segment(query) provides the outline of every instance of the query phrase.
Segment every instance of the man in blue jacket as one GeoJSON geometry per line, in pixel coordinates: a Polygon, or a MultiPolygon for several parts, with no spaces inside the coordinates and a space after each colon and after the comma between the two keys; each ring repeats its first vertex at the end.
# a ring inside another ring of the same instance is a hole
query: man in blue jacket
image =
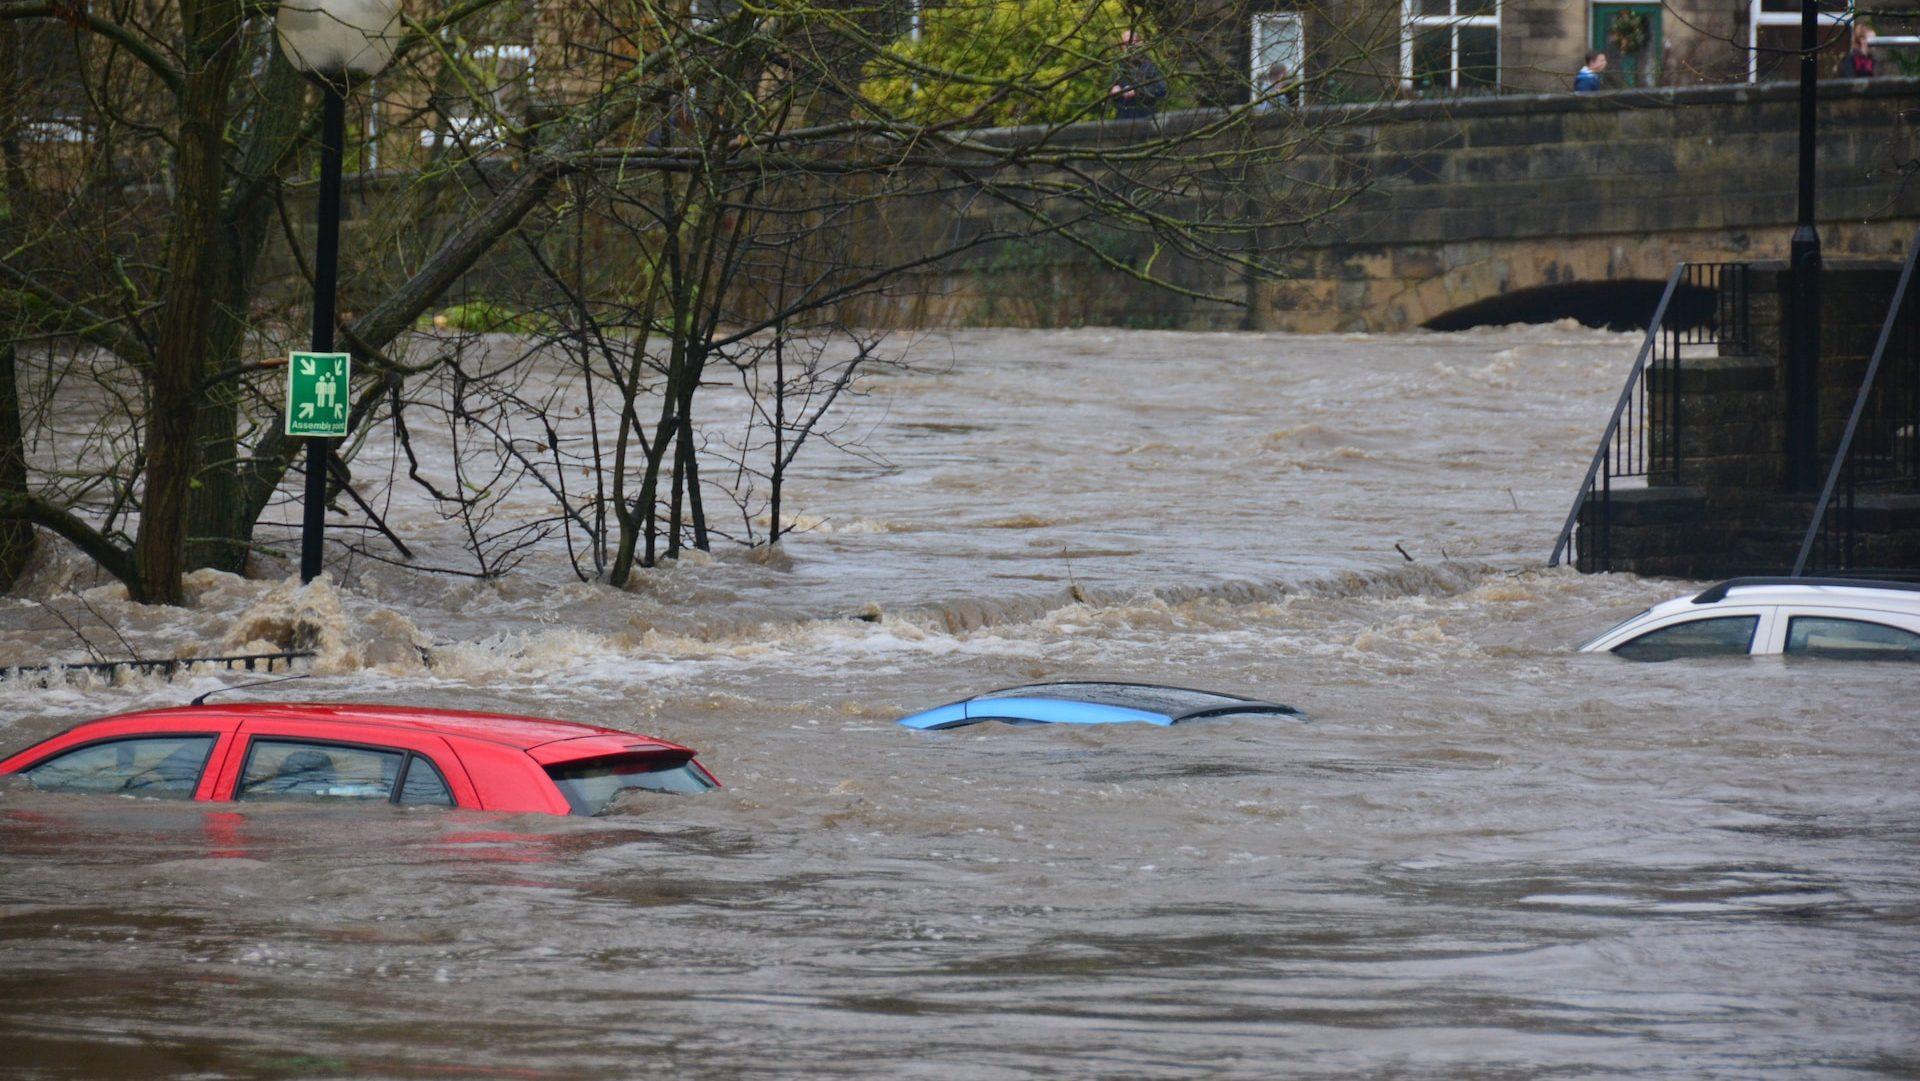
{"type": "Polygon", "coordinates": [[[1574,89],[1576,93],[1586,93],[1602,90],[1601,74],[1607,68],[1607,54],[1603,51],[1593,51],[1587,55],[1585,64],[1579,71],[1574,80],[1574,89]]]}
{"type": "Polygon", "coordinates": [[[1142,36],[1130,29],[1122,32],[1121,43],[1124,55],[1118,66],[1109,96],[1115,107],[1117,117],[1124,119],[1151,118],[1168,91],[1165,77],[1146,53],[1142,36]]]}

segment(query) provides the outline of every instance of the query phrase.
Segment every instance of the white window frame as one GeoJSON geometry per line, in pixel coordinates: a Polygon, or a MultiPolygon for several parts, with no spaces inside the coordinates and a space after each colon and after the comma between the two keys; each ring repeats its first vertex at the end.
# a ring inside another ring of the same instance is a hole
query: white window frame
{"type": "MultiPolygon", "coordinates": [[[[1763,0],[1749,0],[1748,67],[1748,78],[1749,83],[1757,82],[1759,30],[1763,27],[1798,27],[1802,20],[1802,11],[1763,11],[1763,0]]],[[[1835,12],[1823,10],[1817,14],[1819,24],[1830,26],[1845,26],[1852,21],[1850,2],[1845,11],[1835,12]]]]}
{"type": "MultiPolygon", "coordinates": [[[[1419,30],[1434,27],[1450,28],[1450,62],[1448,74],[1449,90],[1459,90],[1460,58],[1458,30],[1462,28],[1490,28],[1496,32],[1496,88],[1502,84],[1504,35],[1501,31],[1502,3],[1496,0],[1492,15],[1463,16],[1458,14],[1460,0],[1448,0],[1449,15],[1429,15],[1418,13],[1419,0],[1402,0],[1403,19],[1400,45],[1401,57],[1401,80],[1403,89],[1412,91],[1414,83],[1413,60],[1414,42],[1419,30]]],[[[1751,0],[1757,5],[1761,0],[1751,0]]]]}
{"type": "Polygon", "coordinates": [[[1292,79],[1300,80],[1299,87],[1294,96],[1294,104],[1306,104],[1304,73],[1307,56],[1306,23],[1302,12],[1295,10],[1253,13],[1249,26],[1249,53],[1250,85],[1253,89],[1252,97],[1257,100],[1263,91],[1266,64],[1262,63],[1262,24],[1269,23],[1276,24],[1291,23],[1295,26],[1294,36],[1298,43],[1298,55],[1289,67],[1292,79]]]}
{"type": "Polygon", "coordinates": [[[24,121],[18,129],[32,142],[54,142],[68,144],[82,144],[90,141],[86,120],[83,116],[24,121]]]}
{"type": "MultiPolygon", "coordinates": [[[[485,112],[447,116],[448,141],[456,145],[463,143],[481,149],[489,149],[505,144],[507,133],[494,122],[493,109],[485,112]]],[[[536,52],[534,46],[522,44],[491,44],[478,46],[469,51],[468,56],[473,61],[516,61],[523,64],[529,93],[536,91],[536,52]]],[[[433,149],[441,143],[439,132],[434,127],[420,131],[420,141],[423,148],[433,149]]]]}

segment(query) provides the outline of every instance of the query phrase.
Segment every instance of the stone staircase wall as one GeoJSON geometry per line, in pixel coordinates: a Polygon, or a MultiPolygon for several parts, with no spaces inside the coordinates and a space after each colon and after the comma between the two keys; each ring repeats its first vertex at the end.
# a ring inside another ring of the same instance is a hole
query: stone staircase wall
{"type": "MultiPolygon", "coordinates": [[[[1709,578],[1790,572],[1814,509],[1815,493],[1786,491],[1785,431],[1788,274],[1784,263],[1754,263],[1750,272],[1750,352],[1684,355],[1675,370],[1657,369],[1648,372],[1648,414],[1659,417],[1676,396],[1680,415],[1677,470],[1671,449],[1656,440],[1650,450],[1655,468],[1646,486],[1628,479],[1604,501],[1596,491],[1581,508],[1577,568],[1590,572],[1608,569],[1651,575],[1709,578]]],[[[1819,453],[1824,464],[1835,454],[1897,284],[1898,264],[1830,259],[1822,278],[1819,453]]],[[[1864,495],[1853,513],[1857,565],[1920,570],[1920,491],[1864,495]]]]}

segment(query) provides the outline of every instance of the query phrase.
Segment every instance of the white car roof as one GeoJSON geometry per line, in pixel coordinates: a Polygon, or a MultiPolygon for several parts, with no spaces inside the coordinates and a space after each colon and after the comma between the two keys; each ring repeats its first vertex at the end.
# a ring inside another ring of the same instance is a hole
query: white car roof
{"type": "Polygon", "coordinates": [[[1706,609],[1715,605],[1815,605],[1827,607],[1864,609],[1920,615],[1920,584],[1883,581],[1810,578],[1751,578],[1729,580],[1693,596],[1677,598],[1658,605],[1654,610],[1663,614],[1694,608],[1706,609]]]}

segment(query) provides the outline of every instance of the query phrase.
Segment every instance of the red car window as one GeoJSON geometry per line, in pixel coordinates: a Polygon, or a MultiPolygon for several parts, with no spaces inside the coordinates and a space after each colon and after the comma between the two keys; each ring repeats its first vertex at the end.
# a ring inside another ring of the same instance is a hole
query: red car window
{"type": "Polygon", "coordinates": [[[192,799],[216,738],[212,735],[164,735],[110,740],[92,743],[58,754],[22,772],[38,788],[51,791],[122,794],[165,799],[192,799]]]}
{"type": "Polygon", "coordinates": [[[482,805],[461,762],[446,739],[393,726],[340,721],[270,720],[245,721],[216,781],[208,788],[210,799],[256,801],[265,798],[321,800],[338,799],[386,800],[405,804],[478,808],[482,805]],[[312,753],[288,763],[282,760],[293,752],[274,749],[256,764],[257,749],[271,745],[302,745],[312,753]]]}
{"type": "Polygon", "coordinates": [[[445,780],[430,760],[420,754],[411,754],[405,766],[396,802],[404,806],[431,806],[454,807],[456,803],[445,780]]]}
{"type": "Polygon", "coordinates": [[[233,798],[243,801],[393,801],[406,755],[403,751],[314,742],[258,738],[253,740],[233,798]]]}

